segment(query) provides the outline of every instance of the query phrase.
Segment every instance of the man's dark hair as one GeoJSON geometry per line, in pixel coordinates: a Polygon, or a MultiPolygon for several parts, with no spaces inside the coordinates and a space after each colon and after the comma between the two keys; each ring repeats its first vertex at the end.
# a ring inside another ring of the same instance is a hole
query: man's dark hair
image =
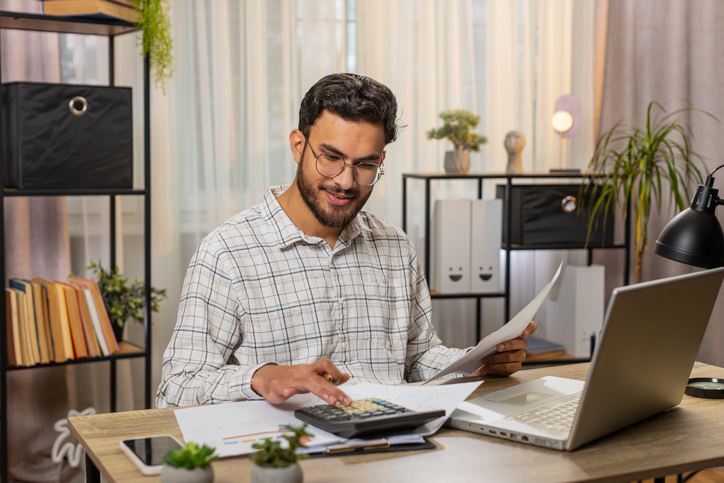
{"type": "Polygon", "coordinates": [[[305,95],[300,106],[298,128],[307,138],[311,127],[325,109],[348,121],[359,122],[364,122],[383,125],[386,145],[396,140],[399,127],[396,122],[397,110],[397,104],[395,96],[389,88],[373,79],[365,76],[349,73],[327,75],[318,81],[305,95]]]}

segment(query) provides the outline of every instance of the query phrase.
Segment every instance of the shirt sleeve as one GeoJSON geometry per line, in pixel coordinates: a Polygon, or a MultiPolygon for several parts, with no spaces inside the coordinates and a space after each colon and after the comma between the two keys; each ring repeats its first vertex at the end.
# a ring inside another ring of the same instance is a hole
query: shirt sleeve
{"type": "Polygon", "coordinates": [[[417,252],[408,239],[408,248],[410,255],[410,319],[408,329],[408,340],[405,377],[408,382],[417,382],[426,380],[462,356],[468,349],[446,348],[437,336],[431,321],[431,300],[428,287],[417,252]]]}
{"type": "Polygon", "coordinates": [[[251,387],[251,381],[255,371],[269,362],[248,366],[238,365],[233,355],[234,349],[240,346],[244,333],[245,313],[237,295],[241,290],[238,280],[235,287],[226,252],[220,242],[208,237],[203,240],[192,259],[184,281],[177,320],[170,342],[163,356],[161,381],[156,396],[156,408],[162,407],[196,405],[250,399],[262,399],[251,387]]]}

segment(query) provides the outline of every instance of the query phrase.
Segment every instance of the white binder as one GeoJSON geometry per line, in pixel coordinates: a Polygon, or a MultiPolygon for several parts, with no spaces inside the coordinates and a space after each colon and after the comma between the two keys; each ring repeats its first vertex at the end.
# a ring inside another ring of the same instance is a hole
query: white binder
{"type": "Polygon", "coordinates": [[[502,235],[502,213],[503,201],[499,199],[484,200],[476,199],[471,201],[471,253],[470,257],[471,271],[471,291],[478,293],[500,292],[501,286],[500,254],[502,235]]]}
{"type": "Polygon", "coordinates": [[[440,293],[470,292],[470,254],[471,200],[436,200],[434,208],[432,231],[432,257],[430,283],[431,290],[440,293]]]}

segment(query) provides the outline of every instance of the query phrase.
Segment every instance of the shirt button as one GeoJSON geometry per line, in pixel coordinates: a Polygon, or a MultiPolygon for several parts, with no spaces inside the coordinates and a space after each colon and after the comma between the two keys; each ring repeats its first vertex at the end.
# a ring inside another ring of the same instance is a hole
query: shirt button
{"type": "Polygon", "coordinates": [[[347,345],[344,341],[341,345],[342,348],[345,349],[347,348],[347,345]]]}
{"type": "Polygon", "coordinates": [[[339,297],[338,302],[341,305],[343,305],[344,301],[341,297],[340,299],[339,297]]]}
{"type": "Polygon", "coordinates": [[[350,378],[350,380],[348,382],[353,385],[356,385],[357,383],[357,382],[355,378],[350,378]]]}

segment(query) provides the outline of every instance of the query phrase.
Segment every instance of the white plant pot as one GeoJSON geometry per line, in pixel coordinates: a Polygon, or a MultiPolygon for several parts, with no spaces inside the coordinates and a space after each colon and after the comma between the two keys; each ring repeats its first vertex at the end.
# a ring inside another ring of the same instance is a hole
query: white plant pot
{"type": "Polygon", "coordinates": [[[199,467],[191,469],[181,467],[177,467],[164,464],[161,471],[160,478],[160,483],[212,483],[214,479],[214,475],[212,466],[208,465],[204,467],[199,467]]]}
{"type": "Polygon", "coordinates": [[[264,467],[254,464],[251,475],[251,483],[303,483],[303,476],[301,468],[298,464],[292,464],[286,467],[276,468],[264,467]]]}

